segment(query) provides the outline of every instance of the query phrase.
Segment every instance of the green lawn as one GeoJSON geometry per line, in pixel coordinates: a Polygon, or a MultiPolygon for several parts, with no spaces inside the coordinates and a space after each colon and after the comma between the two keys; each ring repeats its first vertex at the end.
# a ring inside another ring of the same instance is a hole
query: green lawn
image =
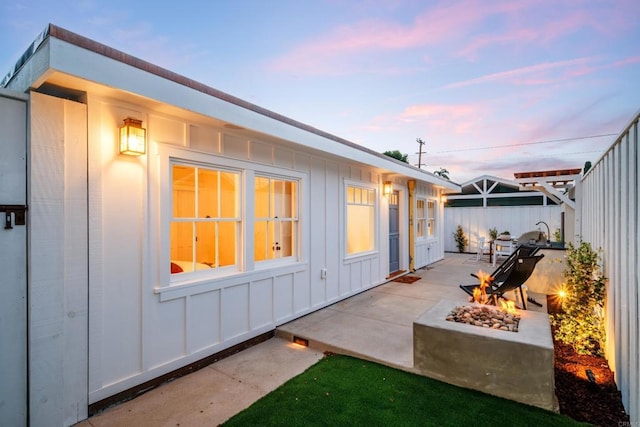
{"type": "Polygon", "coordinates": [[[331,355],[323,359],[300,375],[292,379],[225,423],[224,427],[241,426],[273,426],[277,425],[298,426],[350,426],[354,425],[373,426],[508,426],[574,426],[583,425],[567,417],[526,405],[454,386],[371,362],[340,355],[331,355]]]}

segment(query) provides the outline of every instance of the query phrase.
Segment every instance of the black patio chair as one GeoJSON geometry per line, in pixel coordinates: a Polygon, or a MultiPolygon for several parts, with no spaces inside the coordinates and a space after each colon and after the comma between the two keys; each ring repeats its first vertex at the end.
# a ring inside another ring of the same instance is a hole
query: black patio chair
{"type": "MultiPolygon", "coordinates": [[[[507,259],[495,269],[493,273],[491,273],[492,281],[496,281],[500,282],[504,280],[509,274],[510,270],[513,266],[515,261],[518,257],[529,256],[533,256],[538,252],[540,248],[536,246],[519,245],[507,259]]],[[[471,276],[480,279],[477,275],[471,272],[471,276]]],[[[478,285],[460,285],[463,286],[468,286],[475,287],[478,285]]]]}
{"type": "MultiPolygon", "coordinates": [[[[524,309],[526,310],[526,300],[523,293],[522,286],[534,271],[536,265],[545,255],[537,255],[517,256],[495,277],[490,278],[485,290],[491,302],[496,306],[499,298],[505,298],[504,293],[514,290],[519,289],[520,294],[524,309]]],[[[460,285],[460,289],[472,297],[474,289],[479,288],[480,284],[472,285],[460,285]]]]}

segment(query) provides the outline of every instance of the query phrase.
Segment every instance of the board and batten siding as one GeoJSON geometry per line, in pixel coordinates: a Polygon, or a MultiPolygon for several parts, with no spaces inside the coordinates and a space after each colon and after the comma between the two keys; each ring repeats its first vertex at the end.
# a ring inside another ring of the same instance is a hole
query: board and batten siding
{"type": "Polygon", "coordinates": [[[616,383],[621,392],[623,403],[630,416],[631,425],[640,425],[640,304],[639,277],[640,273],[639,258],[640,225],[639,220],[640,200],[637,193],[640,186],[639,124],[640,113],[638,113],[605,153],[584,176],[581,182],[582,196],[578,204],[582,240],[590,243],[595,250],[601,249],[604,274],[607,279],[606,291],[605,324],[607,338],[606,356],[615,375],[616,383]]]}
{"type": "Polygon", "coordinates": [[[498,232],[509,231],[514,239],[526,232],[539,229],[546,233],[546,228],[542,225],[535,225],[540,221],[545,221],[549,226],[552,240],[554,231],[561,227],[561,216],[562,208],[558,205],[548,205],[546,206],[515,206],[493,207],[448,207],[444,209],[445,224],[444,231],[444,250],[448,252],[457,252],[458,250],[453,236],[458,226],[461,225],[469,241],[466,251],[475,253],[477,251],[479,238],[484,236],[488,241],[490,228],[496,228],[498,232]]]}
{"type": "Polygon", "coordinates": [[[29,343],[29,421],[31,425],[71,425],[87,418],[88,344],[88,316],[87,177],[87,105],[32,92],[30,96],[30,169],[29,220],[29,343]]]}
{"type": "Polygon", "coordinates": [[[379,192],[382,177],[374,168],[314,151],[298,150],[293,144],[269,139],[259,140],[243,137],[241,133],[186,118],[163,115],[134,105],[89,95],[89,273],[90,277],[89,386],[89,403],[96,402],[271,330],[283,323],[385,282],[388,274],[388,255],[386,202],[379,192]],[[214,156],[220,162],[241,162],[249,168],[268,168],[285,176],[292,174],[303,177],[300,190],[301,254],[298,262],[240,273],[187,286],[163,286],[162,250],[163,240],[160,234],[162,209],[168,209],[160,191],[166,191],[168,180],[159,173],[160,167],[154,157],[162,150],[197,153],[214,156]],[[346,259],[344,240],[344,182],[356,182],[371,186],[378,192],[378,251],[346,259]],[[117,128],[127,116],[141,118],[148,132],[149,150],[147,156],[133,157],[118,155],[116,148],[117,128]],[[320,276],[324,268],[327,277],[320,276]]]}

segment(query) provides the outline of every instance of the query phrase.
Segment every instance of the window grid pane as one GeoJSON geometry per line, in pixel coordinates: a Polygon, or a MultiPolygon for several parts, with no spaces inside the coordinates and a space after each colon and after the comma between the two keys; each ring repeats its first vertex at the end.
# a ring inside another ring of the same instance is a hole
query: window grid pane
{"type": "Polygon", "coordinates": [[[297,185],[296,181],[264,177],[255,177],[255,196],[254,253],[254,260],[258,262],[296,255],[296,238],[298,222],[297,185]]]}
{"type": "Polygon", "coordinates": [[[173,216],[170,222],[170,245],[171,273],[175,274],[225,266],[237,265],[237,256],[240,225],[239,210],[240,173],[231,172],[174,163],[172,167],[172,208],[173,216]]]}
{"type": "Polygon", "coordinates": [[[427,202],[427,220],[428,218],[427,225],[427,235],[432,238],[435,234],[435,203],[432,199],[427,202]]]}

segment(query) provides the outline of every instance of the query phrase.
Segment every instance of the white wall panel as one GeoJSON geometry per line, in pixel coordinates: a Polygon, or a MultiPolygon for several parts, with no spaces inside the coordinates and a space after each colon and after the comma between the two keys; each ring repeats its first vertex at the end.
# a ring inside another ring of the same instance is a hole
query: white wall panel
{"type": "Polygon", "coordinates": [[[327,233],[327,218],[336,214],[331,210],[334,206],[327,206],[327,195],[326,182],[327,176],[326,161],[322,159],[312,158],[310,165],[311,166],[309,175],[310,185],[309,189],[310,203],[310,207],[307,216],[309,219],[309,237],[310,289],[311,305],[315,306],[324,302],[326,297],[326,288],[327,279],[322,279],[320,274],[322,269],[326,267],[326,259],[325,245],[332,240],[339,239],[335,234],[327,233]]]}
{"type": "MultiPolygon", "coordinates": [[[[183,121],[164,116],[149,114],[149,122],[141,124],[148,129],[147,141],[169,143],[184,146],[187,144],[187,124],[183,121]]],[[[132,118],[141,119],[141,115],[133,115],[132,118]]]]}
{"type": "Polygon", "coordinates": [[[296,314],[308,312],[311,306],[311,302],[310,291],[307,272],[299,272],[295,273],[294,280],[294,313],[296,314]]]}
{"type": "MultiPolygon", "coordinates": [[[[325,244],[322,257],[324,261],[324,265],[327,269],[327,275],[325,281],[326,295],[327,301],[335,301],[341,296],[340,282],[339,278],[341,259],[337,255],[341,253],[342,247],[342,240],[340,237],[340,212],[342,211],[339,198],[332,189],[339,189],[341,184],[339,173],[339,166],[333,162],[325,162],[326,169],[324,198],[325,226],[325,244]]],[[[312,223],[312,229],[316,224],[312,223]]],[[[312,239],[311,243],[313,246],[314,242],[312,239]]]]}
{"type": "Polygon", "coordinates": [[[188,352],[191,354],[221,343],[220,320],[221,315],[220,304],[220,291],[213,291],[205,293],[193,295],[189,297],[188,310],[188,352]]]}
{"type": "Polygon", "coordinates": [[[294,306],[293,302],[294,294],[294,275],[292,274],[276,276],[274,283],[274,295],[277,297],[273,299],[274,309],[274,320],[278,322],[291,317],[294,313],[294,306]]]}
{"type": "Polygon", "coordinates": [[[257,329],[261,327],[273,324],[274,320],[273,309],[273,302],[276,296],[273,291],[273,278],[264,279],[253,281],[250,286],[250,293],[249,297],[250,301],[250,324],[249,326],[251,330],[257,329]]]}
{"type": "MultiPolygon", "coordinates": [[[[160,304],[149,304],[146,314],[146,318],[144,342],[144,370],[151,369],[162,366],[168,362],[175,360],[187,354],[187,327],[186,323],[187,313],[187,299],[176,299],[178,300],[167,301],[160,304]]],[[[118,358],[113,354],[114,362],[117,363],[118,358]]]]}
{"type": "Polygon", "coordinates": [[[87,233],[87,110],[86,105],[31,92],[31,147],[29,219],[30,249],[29,305],[30,327],[29,343],[30,423],[34,425],[70,425],[85,418],[87,413],[88,296],[87,257],[88,250],[87,233]]]}
{"type": "Polygon", "coordinates": [[[250,143],[250,160],[265,164],[273,164],[273,145],[269,144],[259,141],[252,140],[250,143]]]}
{"type": "Polygon", "coordinates": [[[249,158],[248,145],[248,141],[244,138],[233,135],[226,133],[222,133],[221,140],[221,153],[226,156],[234,158],[241,159],[245,160],[249,158]]]}
{"type": "Polygon", "coordinates": [[[363,287],[362,275],[363,263],[361,262],[353,262],[348,265],[349,267],[349,271],[350,291],[355,292],[360,291],[363,287]]]}
{"type": "Polygon", "coordinates": [[[375,281],[371,278],[376,277],[377,279],[377,272],[373,271],[373,264],[371,259],[364,259],[361,265],[361,270],[362,274],[361,281],[363,287],[368,288],[372,286],[377,280],[375,281]]]}
{"type": "Polygon", "coordinates": [[[216,154],[220,152],[219,139],[220,141],[220,132],[214,128],[200,125],[189,125],[189,145],[192,149],[216,154]]]}
{"type": "Polygon", "coordinates": [[[249,284],[242,284],[224,289],[222,296],[222,326],[223,340],[227,340],[249,332],[250,330],[249,319],[250,315],[249,310],[249,284]]]}
{"type": "Polygon", "coordinates": [[[111,138],[102,138],[99,144],[92,145],[101,165],[101,180],[90,185],[100,185],[101,211],[89,211],[94,228],[90,232],[91,238],[100,244],[100,258],[93,258],[100,266],[101,276],[92,277],[92,285],[100,286],[101,309],[95,313],[91,311],[91,322],[101,322],[101,335],[107,345],[101,346],[100,363],[103,370],[101,385],[109,384],[142,372],[142,301],[141,290],[132,279],[142,277],[142,247],[141,232],[144,223],[146,195],[146,164],[143,158],[120,155],[117,150],[117,128],[124,117],[144,118],[144,114],[136,109],[124,106],[112,107],[105,105],[102,109],[102,122],[106,129],[112,130],[111,138]]]}
{"type": "Polygon", "coordinates": [[[274,162],[276,166],[281,167],[288,169],[294,169],[294,152],[291,150],[279,148],[274,148],[274,162]]]}

